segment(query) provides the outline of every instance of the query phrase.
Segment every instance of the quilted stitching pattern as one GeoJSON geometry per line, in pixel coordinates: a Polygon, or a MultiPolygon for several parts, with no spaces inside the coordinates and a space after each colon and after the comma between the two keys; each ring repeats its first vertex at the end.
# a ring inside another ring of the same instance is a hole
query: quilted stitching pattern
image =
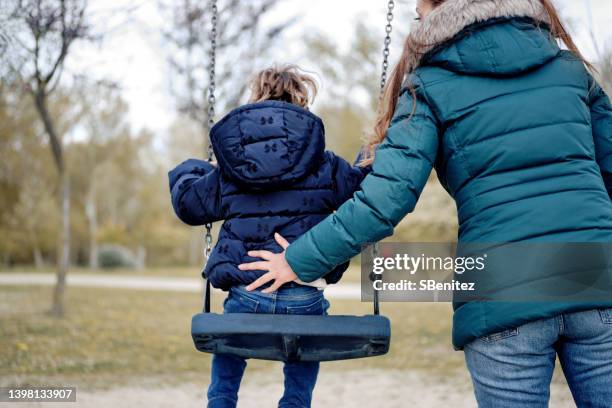
{"type": "MultiPolygon", "coordinates": [[[[280,248],[273,239],[274,232],[278,232],[291,242],[328,216],[357,189],[367,170],[353,166],[330,152],[324,151],[324,129],[322,121],[315,115],[299,107],[282,102],[270,101],[244,106],[232,111],[211,130],[211,137],[218,162],[218,169],[201,160],[188,160],[170,172],[170,183],[175,211],[182,220],[195,226],[210,221],[224,220],[218,239],[204,272],[214,286],[226,290],[235,285],[250,283],[262,275],[263,271],[238,271],[237,264],[256,260],[245,255],[249,250],[262,249],[280,253],[280,248]]],[[[348,264],[342,264],[325,277],[329,283],[337,283],[348,264]]]]}

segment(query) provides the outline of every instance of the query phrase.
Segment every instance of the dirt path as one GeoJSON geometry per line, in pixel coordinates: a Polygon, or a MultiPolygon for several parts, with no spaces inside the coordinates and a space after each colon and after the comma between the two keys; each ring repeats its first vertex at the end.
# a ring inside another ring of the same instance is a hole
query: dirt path
{"type": "MultiPolygon", "coordinates": [[[[122,275],[96,274],[68,274],[67,279],[68,286],[142,290],[186,292],[201,293],[203,289],[203,280],[199,278],[150,277],[122,275]]],[[[54,274],[48,273],[0,273],[0,285],[43,285],[47,286],[54,285],[56,278],[54,274]]],[[[341,283],[336,285],[332,285],[325,289],[326,298],[332,299],[357,300],[361,298],[361,289],[359,284],[353,283],[341,283]]]]}
{"type": "MultiPolygon", "coordinates": [[[[315,393],[313,407],[354,408],[399,408],[415,406],[421,408],[464,408],[476,406],[470,382],[466,374],[460,374],[458,378],[439,380],[433,379],[420,372],[409,371],[371,370],[344,372],[322,370],[315,393]]],[[[54,407],[78,408],[137,408],[204,407],[204,380],[202,384],[187,384],[177,387],[158,387],[154,388],[141,386],[120,387],[104,391],[90,391],[78,390],[77,395],[78,402],[62,405],[53,403],[54,407]]],[[[280,373],[259,373],[246,376],[241,390],[239,408],[260,408],[275,407],[282,392],[282,378],[280,373]]],[[[565,386],[553,383],[551,407],[556,408],[575,407],[565,386]]],[[[23,408],[41,406],[21,403],[18,406],[23,408]]],[[[0,403],[0,407],[8,406],[0,403]]]]}

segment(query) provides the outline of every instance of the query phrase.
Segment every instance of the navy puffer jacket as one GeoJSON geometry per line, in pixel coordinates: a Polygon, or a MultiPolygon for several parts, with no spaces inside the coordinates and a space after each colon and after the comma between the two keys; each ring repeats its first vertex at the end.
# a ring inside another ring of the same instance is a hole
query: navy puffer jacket
{"type": "MultiPolygon", "coordinates": [[[[246,254],[251,250],[268,250],[276,253],[283,251],[273,238],[276,231],[292,242],[326,217],[352,196],[366,174],[366,169],[354,166],[325,149],[324,128],[322,121],[315,115],[295,105],[277,101],[267,101],[261,103],[246,105],[234,110],[212,128],[211,139],[219,167],[214,167],[205,161],[192,159],[183,163],[169,173],[172,202],[175,212],[181,220],[190,225],[198,225],[223,220],[218,239],[207,264],[204,273],[214,287],[226,290],[233,286],[251,283],[262,275],[264,271],[240,271],[237,267],[240,263],[257,261],[246,254]]],[[[336,283],[349,264],[344,263],[325,276],[327,283],[336,283]]]]}

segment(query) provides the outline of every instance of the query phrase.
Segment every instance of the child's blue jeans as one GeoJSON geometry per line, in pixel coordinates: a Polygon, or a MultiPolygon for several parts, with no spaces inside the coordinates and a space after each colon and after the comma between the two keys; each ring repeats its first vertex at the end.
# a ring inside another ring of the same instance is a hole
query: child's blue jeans
{"type": "MultiPolygon", "coordinates": [[[[280,288],[276,293],[264,294],[258,291],[248,292],[242,287],[235,287],[231,289],[224,303],[224,313],[294,314],[299,315],[321,315],[326,314],[329,304],[323,295],[323,291],[313,287],[303,286],[292,283],[280,288]]],[[[239,357],[228,355],[213,355],[211,381],[208,391],[208,408],[231,408],[236,407],[241,379],[246,367],[246,361],[239,357]]],[[[319,369],[319,362],[289,362],[284,364],[285,388],[284,393],[279,402],[279,407],[283,408],[296,407],[310,407],[319,369]]]]}

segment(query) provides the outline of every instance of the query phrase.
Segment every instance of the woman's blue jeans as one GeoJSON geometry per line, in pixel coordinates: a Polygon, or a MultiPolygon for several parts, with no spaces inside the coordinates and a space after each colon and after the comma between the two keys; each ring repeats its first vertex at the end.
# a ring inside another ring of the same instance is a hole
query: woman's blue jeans
{"type": "MultiPolygon", "coordinates": [[[[224,313],[294,314],[299,315],[325,315],[330,304],[325,299],[322,291],[312,287],[289,284],[282,287],[277,292],[270,294],[264,294],[258,291],[248,292],[242,287],[235,287],[231,289],[224,303],[224,313]]],[[[225,408],[236,407],[240,383],[247,364],[244,359],[229,355],[213,355],[211,381],[208,391],[208,408],[225,408]]],[[[319,369],[319,362],[291,362],[284,364],[285,388],[284,393],[279,403],[279,407],[285,408],[294,407],[305,408],[310,407],[319,369]]]]}
{"type": "Polygon", "coordinates": [[[601,408],[612,408],[612,309],[601,309],[561,315],[548,319],[529,323],[519,327],[476,340],[465,347],[465,357],[472,379],[479,407],[512,408],[518,407],[533,408],[547,407],[550,396],[550,384],[557,356],[560,362],[575,401],[578,407],[601,408]]]}

